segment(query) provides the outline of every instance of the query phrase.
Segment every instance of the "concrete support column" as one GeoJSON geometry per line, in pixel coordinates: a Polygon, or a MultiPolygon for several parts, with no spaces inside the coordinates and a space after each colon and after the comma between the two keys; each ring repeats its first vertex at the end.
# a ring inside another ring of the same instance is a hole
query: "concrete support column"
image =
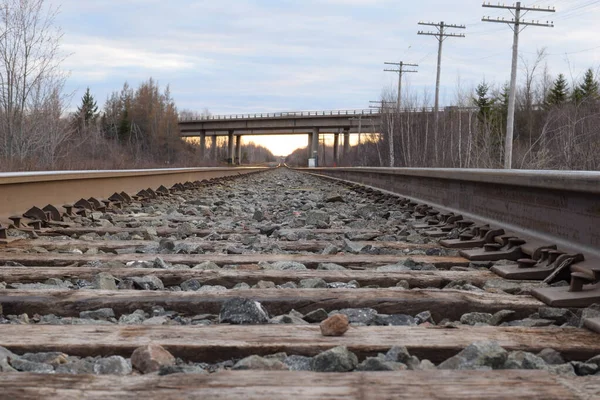
{"type": "Polygon", "coordinates": [[[343,133],[344,137],[343,150],[343,159],[345,164],[347,164],[350,150],[350,137],[349,128],[345,128],[343,133]]]}
{"type": "Polygon", "coordinates": [[[200,157],[202,161],[205,157],[206,143],[206,132],[203,130],[201,130],[200,133],[199,142],[200,140],[200,157]]]}
{"type": "Polygon", "coordinates": [[[237,165],[241,165],[241,141],[242,135],[238,135],[236,136],[235,147],[235,158],[236,156],[235,163],[237,165]]]}
{"type": "Polygon", "coordinates": [[[211,158],[216,161],[217,159],[217,136],[212,136],[211,141],[211,158]]]}
{"type": "Polygon", "coordinates": [[[339,159],[339,133],[335,133],[334,135],[333,154],[333,165],[336,166],[338,165],[339,159]]]}
{"type": "Polygon", "coordinates": [[[319,129],[317,128],[313,128],[312,138],[311,153],[311,157],[316,159],[315,160],[315,166],[318,166],[318,156],[319,136],[319,129]]]}
{"type": "Polygon", "coordinates": [[[309,132],[308,137],[307,154],[307,159],[311,158],[312,156],[312,138],[313,134],[309,132]]]}
{"type": "Polygon", "coordinates": [[[234,131],[229,129],[228,134],[228,154],[227,163],[232,166],[234,159],[234,131]]]}

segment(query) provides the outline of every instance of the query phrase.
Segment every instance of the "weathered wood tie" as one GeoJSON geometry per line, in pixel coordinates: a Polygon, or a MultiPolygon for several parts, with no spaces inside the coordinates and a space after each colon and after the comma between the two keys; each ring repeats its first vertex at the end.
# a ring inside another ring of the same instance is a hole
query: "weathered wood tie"
{"type": "Polygon", "coordinates": [[[85,290],[0,290],[0,302],[3,306],[5,314],[53,314],[65,316],[78,316],[81,311],[110,307],[118,314],[130,313],[138,309],[147,309],[152,305],[160,305],[166,309],[190,315],[207,313],[218,314],[222,305],[226,300],[237,297],[248,298],[261,302],[271,315],[285,314],[294,309],[304,314],[322,308],[329,311],[347,308],[375,308],[379,313],[415,315],[423,311],[430,310],[436,322],[446,318],[459,321],[461,315],[468,312],[483,312],[494,313],[501,310],[510,309],[515,311],[515,318],[524,318],[536,312],[545,304],[529,296],[521,296],[448,290],[438,290],[360,289],[252,289],[248,290],[226,290],[210,292],[180,292],[125,290],[113,291],[85,290]]]}
{"type": "Polygon", "coordinates": [[[178,374],[166,376],[135,376],[45,375],[24,373],[0,374],[0,390],[5,398],[18,398],[24,400],[37,400],[41,398],[59,398],[63,400],[78,400],[84,397],[89,400],[103,400],[110,398],[137,400],[141,398],[149,400],[178,400],[184,398],[234,399],[260,400],[277,399],[314,400],[318,399],[347,400],[419,399],[430,398],[453,400],[478,400],[484,397],[489,400],[512,399],[543,400],[579,400],[600,395],[600,385],[595,378],[560,378],[543,371],[508,371],[418,371],[351,373],[324,373],[263,371],[230,371],[210,375],[188,374],[178,374]]]}
{"type": "Polygon", "coordinates": [[[345,346],[361,359],[368,356],[374,356],[395,346],[406,346],[412,355],[438,363],[458,353],[473,342],[493,340],[508,351],[523,351],[538,352],[545,348],[552,348],[562,353],[565,358],[571,360],[586,360],[600,353],[600,345],[597,334],[585,329],[551,327],[545,328],[501,327],[473,327],[463,326],[456,328],[430,327],[353,327],[343,337],[323,337],[318,326],[296,325],[255,325],[239,326],[222,324],[209,326],[148,326],[132,325],[128,326],[86,325],[0,325],[0,345],[17,353],[32,352],[59,351],[76,356],[119,355],[130,357],[135,348],[151,343],[159,344],[177,357],[196,362],[216,362],[253,355],[265,355],[282,352],[292,355],[314,356],[321,352],[337,346],[345,346]]]}
{"type": "Polygon", "coordinates": [[[253,285],[261,281],[271,281],[278,285],[291,281],[297,282],[303,279],[314,278],[320,278],[328,282],[347,282],[355,280],[362,286],[377,285],[384,287],[394,287],[400,280],[405,280],[414,288],[441,288],[450,282],[459,280],[469,282],[477,286],[483,286],[487,280],[497,278],[495,274],[488,271],[415,271],[400,272],[358,271],[353,270],[341,271],[314,270],[304,271],[252,270],[187,270],[132,268],[100,268],[78,267],[0,267],[0,280],[9,283],[25,283],[42,282],[50,278],[67,279],[84,279],[91,280],[97,273],[106,272],[119,279],[136,276],[155,275],[167,286],[178,285],[189,279],[195,279],[205,285],[221,285],[229,288],[244,282],[253,285]]]}

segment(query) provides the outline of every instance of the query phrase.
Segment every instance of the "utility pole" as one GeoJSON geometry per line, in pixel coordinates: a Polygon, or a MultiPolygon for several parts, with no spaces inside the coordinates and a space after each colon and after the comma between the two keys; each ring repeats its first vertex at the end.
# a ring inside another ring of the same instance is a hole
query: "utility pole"
{"type": "Polygon", "coordinates": [[[465,38],[464,34],[449,33],[445,30],[449,28],[456,29],[467,29],[464,25],[447,24],[443,21],[439,23],[423,22],[419,22],[418,25],[431,26],[437,28],[437,32],[430,32],[418,31],[418,35],[423,35],[434,36],[438,41],[438,54],[437,67],[436,86],[434,110],[434,116],[435,120],[434,125],[434,141],[436,165],[438,158],[438,150],[439,108],[439,94],[440,88],[441,68],[442,46],[445,39],[451,37],[465,38]]]}
{"type": "Polygon", "coordinates": [[[514,119],[516,100],[516,89],[517,73],[519,33],[528,26],[550,27],[554,27],[553,22],[541,22],[531,20],[529,23],[521,18],[529,12],[555,12],[554,8],[527,7],[521,6],[521,2],[517,2],[516,5],[509,6],[501,5],[483,4],[482,7],[489,8],[508,9],[514,17],[512,20],[508,20],[497,18],[495,19],[488,17],[481,18],[485,22],[505,23],[510,26],[514,33],[512,55],[511,77],[509,99],[507,121],[507,129],[505,141],[505,148],[504,169],[512,169],[512,156],[514,129],[514,119]],[[521,14],[522,10],[525,13],[521,14]]]}
{"type": "Polygon", "coordinates": [[[398,69],[384,69],[385,72],[398,72],[398,85],[397,104],[398,114],[401,110],[401,99],[402,77],[403,73],[417,73],[417,70],[404,70],[404,66],[414,67],[418,67],[418,64],[405,63],[402,61],[398,63],[388,62],[384,62],[384,64],[389,65],[394,65],[398,67],[398,69]]]}

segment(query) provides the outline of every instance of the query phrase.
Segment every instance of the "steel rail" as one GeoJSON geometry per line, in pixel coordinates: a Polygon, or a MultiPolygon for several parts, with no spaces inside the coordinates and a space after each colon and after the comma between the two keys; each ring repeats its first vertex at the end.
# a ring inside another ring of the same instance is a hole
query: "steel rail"
{"type": "Polygon", "coordinates": [[[570,251],[583,253],[594,258],[600,258],[600,172],[556,171],[545,171],[446,169],[360,168],[304,168],[299,170],[322,176],[358,183],[402,195],[418,202],[426,203],[442,210],[459,213],[465,217],[493,225],[538,240],[551,243],[570,251]]]}
{"type": "Polygon", "coordinates": [[[33,206],[43,207],[49,204],[59,207],[66,203],[75,202],[81,198],[88,198],[92,197],[105,198],[116,192],[125,192],[134,194],[141,190],[150,188],[154,190],[162,185],[169,187],[177,183],[193,182],[199,180],[246,174],[269,169],[265,167],[245,167],[241,168],[190,168],[168,169],[126,170],[100,171],[64,171],[9,173],[0,173],[0,218],[5,218],[11,215],[23,213],[33,206]]]}

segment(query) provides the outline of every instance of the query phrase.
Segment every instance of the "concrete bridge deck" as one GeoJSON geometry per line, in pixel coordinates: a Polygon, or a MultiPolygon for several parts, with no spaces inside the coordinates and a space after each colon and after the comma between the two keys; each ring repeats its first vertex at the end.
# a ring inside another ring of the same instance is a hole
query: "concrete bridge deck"
{"type": "Polygon", "coordinates": [[[318,149],[319,134],[334,134],[334,159],[338,161],[339,134],[343,134],[343,157],[348,153],[350,146],[350,133],[376,133],[380,131],[381,117],[381,111],[372,109],[364,110],[306,111],[221,116],[209,116],[178,121],[182,137],[198,137],[200,141],[201,154],[204,155],[206,147],[206,137],[228,136],[228,163],[238,163],[241,159],[241,135],[267,135],[300,134],[308,135],[308,158],[312,157],[318,149]]]}

